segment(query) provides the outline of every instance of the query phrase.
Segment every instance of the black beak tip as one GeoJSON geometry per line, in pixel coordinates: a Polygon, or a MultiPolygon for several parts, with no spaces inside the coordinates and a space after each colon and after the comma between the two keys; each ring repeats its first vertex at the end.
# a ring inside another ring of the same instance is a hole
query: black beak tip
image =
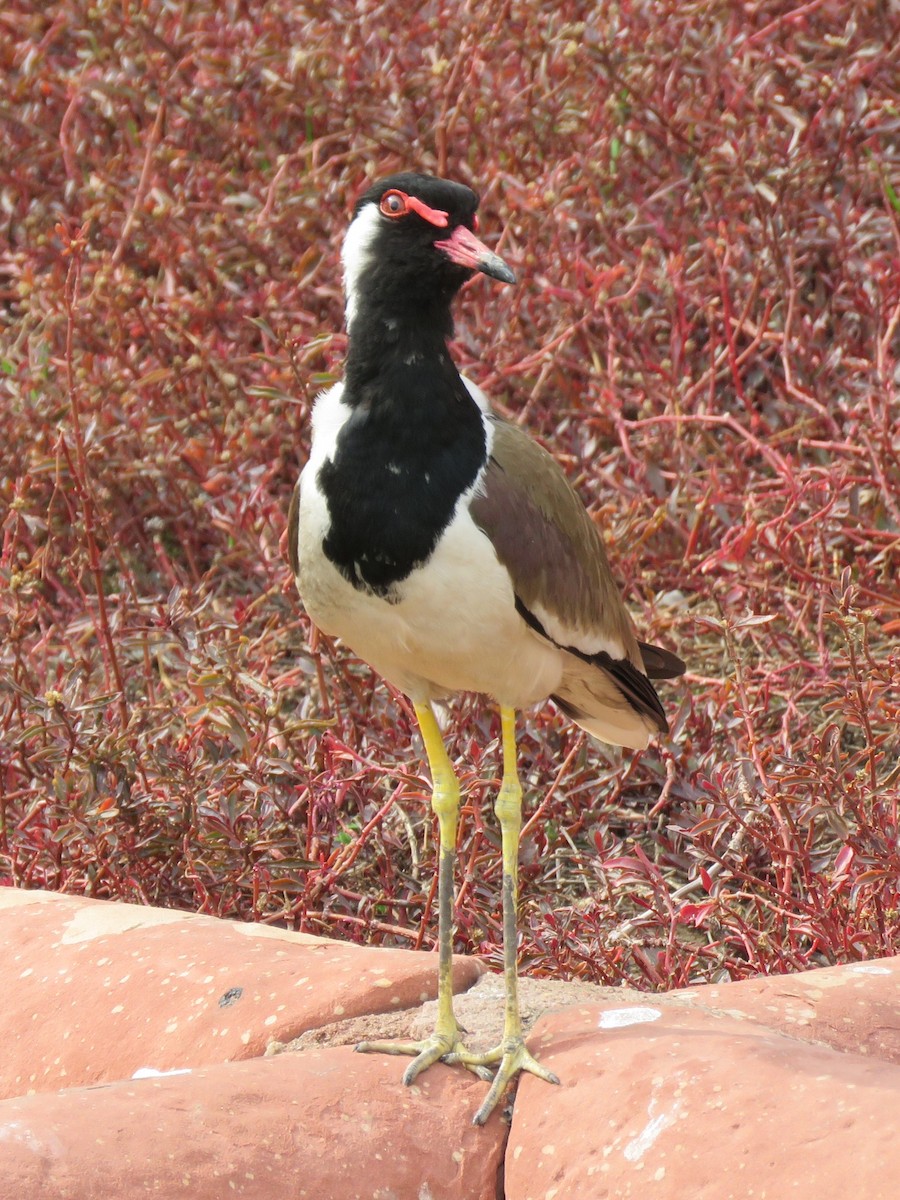
{"type": "Polygon", "coordinates": [[[505,262],[497,255],[492,255],[479,263],[479,268],[481,272],[501,282],[509,284],[516,284],[516,275],[505,262]]]}

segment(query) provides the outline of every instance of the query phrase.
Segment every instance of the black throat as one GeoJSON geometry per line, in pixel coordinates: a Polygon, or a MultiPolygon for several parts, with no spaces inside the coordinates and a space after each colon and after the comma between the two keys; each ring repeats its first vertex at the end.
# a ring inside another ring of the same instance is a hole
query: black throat
{"type": "Polygon", "coordinates": [[[399,598],[394,587],[428,559],[453,516],[460,496],[473,484],[487,457],[483,416],[463,382],[447,350],[446,340],[452,332],[449,294],[410,297],[406,305],[384,292],[364,297],[351,323],[343,402],[353,410],[338,436],[334,457],[322,465],[316,480],[327,502],[331,525],[324,541],[324,553],[353,585],[391,601],[399,598]]]}

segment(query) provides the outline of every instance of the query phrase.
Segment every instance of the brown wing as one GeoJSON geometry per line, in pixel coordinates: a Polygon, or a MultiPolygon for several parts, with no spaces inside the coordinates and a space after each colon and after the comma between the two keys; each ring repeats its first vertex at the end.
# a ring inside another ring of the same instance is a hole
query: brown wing
{"type": "Polygon", "coordinates": [[[533,620],[545,627],[548,614],[554,622],[553,641],[580,654],[596,652],[585,642],[585,632],[620,649],[620,655],[642,670],[643,664],[638,645],[611,571],[599,533],[556,461],[523,431],[495,418],[492,453],[481,488],[469,507],[475,521],[491,540],[498,557],[509,572],[520,609],[524,608],[533,620]]]}
{"type": "Polygon", "coordinates": [[[667,731],[666,716],[650,679],[676,676],[685,669],[680,659],[663,649],[638,642],[612,573],[598,531],[556,461],[520,429],[495,419],[491,458],[480,488],[470,506],[471,516],[492,542],[497,556],[510,574],[520,615],[536,632],[570,653],[562,684],[553,698],[568,715],[590,732],[614,743],[639,747],[645,745],[650,730],[667,731]]]}

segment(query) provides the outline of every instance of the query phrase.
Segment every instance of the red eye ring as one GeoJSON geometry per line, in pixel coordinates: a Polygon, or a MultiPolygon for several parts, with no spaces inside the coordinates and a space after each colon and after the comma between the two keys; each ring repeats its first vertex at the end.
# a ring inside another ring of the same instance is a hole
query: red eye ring
{"type": "Polygon", "coordinates": [[[409,210],[409,197],[404,193],[396,189],[391,189],[382,196],[379,207],[382,214],[390,218],[395,219],[406,215],[409,210]]]}

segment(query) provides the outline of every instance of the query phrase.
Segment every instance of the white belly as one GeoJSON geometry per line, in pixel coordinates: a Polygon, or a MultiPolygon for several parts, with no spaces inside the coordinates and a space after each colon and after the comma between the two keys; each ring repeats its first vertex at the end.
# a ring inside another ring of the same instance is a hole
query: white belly
{"type": "Polygon", "coordinates": [[[322,541],[328,522],[325,500],[311,487],[301,490],[298,539],[300,570],[298,584],[305,606],[316,625],[329,635],[338,636],[376,670],[415,701],[422,702],[460,691],[483,692],[512,707],[523,707],[543,699],[557,688],[562,678],[563,654],[531,631],[515,610],[515,599],[506,570],[499,563],[489,540],[462,510],[447,527],[430,559],[396,586],[396,603],[359,590],[343,577],[323,554],[322,541]]]}

